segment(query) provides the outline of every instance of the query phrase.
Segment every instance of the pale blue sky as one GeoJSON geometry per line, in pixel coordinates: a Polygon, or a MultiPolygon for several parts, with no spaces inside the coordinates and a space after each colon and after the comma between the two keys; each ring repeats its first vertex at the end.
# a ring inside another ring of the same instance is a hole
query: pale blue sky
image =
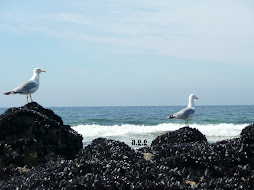
{"type": "MultiPolygon", "coordinates": [[[[1,0],[0,5],[0,79],[1,93],[12,90],[21,83],[31,78],[33,69],[38,67],[48,71],[41,74],[39,90],[33,95],[33,99],[44,106],[72,106],[163,105],[186,105],[189,94],[194,93],[199,99],[195,105],[225,105],[254,104],[254,8],[254,1],[250,0],[208,0],[180,0],[174,1],[166,0],[115,0],[89,1],[81,0],[37,1],[1,0]]],[[[20,106],[26,104],[26,97],[21,95],[4,96],[0,94],[0,107],[20,106]]]]}

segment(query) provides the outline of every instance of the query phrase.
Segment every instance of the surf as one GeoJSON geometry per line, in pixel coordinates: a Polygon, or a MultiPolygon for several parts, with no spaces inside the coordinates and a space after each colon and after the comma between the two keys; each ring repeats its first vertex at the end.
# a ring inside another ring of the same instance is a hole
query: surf
{"type": "MultiPolygon", "coordinates": [[[[145,139],[148,141],[148,146],[155,138],[160,135],[168,132],[177,130],[185,126],[181,123],[163,123],[156,125],[135,125],[131,124],[111,125],[87,124],[82,124],[71,127],[83,136],[83,141],[84,145],[88,144],[94,139],[99,137],[115,139],[116,140],[120,140],[130,145],[132,140],[145,139]]],[[[248,123],[244,124],[223,123],[217,124],[194,124],[196,123],[190,125],[191,128],[195,128],[205,135],[209,142],[215,142],[219,140],[230,139],[239,137],[242,129],[249,125],[248,123]]]]}

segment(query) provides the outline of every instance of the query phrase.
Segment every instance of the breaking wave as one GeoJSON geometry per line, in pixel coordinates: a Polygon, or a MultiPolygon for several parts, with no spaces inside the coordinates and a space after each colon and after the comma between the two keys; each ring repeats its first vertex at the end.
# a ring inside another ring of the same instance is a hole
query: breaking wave
{"type": "MultiPolygon", "coordinates": [[[[142,139],[147,138],[150,142],[156,138],[157,136],[167,132],[176,130],[181,128],[184,124],[172,123],[163,123],[163,124],[147,126],[145,125],[121,124],[123,125],[107,125],[89,124],[73,126],[72,128],[82,135],[84,140],[83,141],[84,145],[88,144],[94,139],[100,137],[109,138],[113,139],[120,140],[130,145],[131,139],[142,139]]],[[[220,124],[204,124],[206,125],[198,124],[191,124],[190,127],[198,129],[202,133],[207,137],[207,139],[213,142],[214,141],[239,137],[239,136],[243,128],[250,124],[234,124],[222,123],[220,124]]]]}

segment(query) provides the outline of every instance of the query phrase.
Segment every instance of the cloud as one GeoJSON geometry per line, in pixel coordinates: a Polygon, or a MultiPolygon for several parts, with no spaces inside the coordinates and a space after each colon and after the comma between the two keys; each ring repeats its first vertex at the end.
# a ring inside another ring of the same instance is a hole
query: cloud
{"type": "Polygon", "coordinates": [[[57,9],[49,13],[40,12],[37,14],[33,12],[35,16],[30,21],[28,17],[23,21],[9,25],[5,23],[0,25],[0,30],[13,31],[37,32],[65,39],[82,40],[85,47],[86,42],[97,43],[111,47],[111,51],[124,53],[137,52],[144,53],[148,52],[158,55],[163,55],[186,59],[239,64],[254,65],[254,57],[253,53],[254,47],[254,24],[253,26],[254,12],[250,7],[251,1],[202,1],[198,0],[190,2],[182,1],[136,1],[132,0],[128,1],[124,1],[108,0],[99,4],[86,2],[85,5],[76,3],[76,10],[72,5],[72,11],[67,12],[62,9],[57,9]],[[88,12],[88,7],[94,8],[88,12]],[[34,22],[38,20],[41,22],[34,22]]]}

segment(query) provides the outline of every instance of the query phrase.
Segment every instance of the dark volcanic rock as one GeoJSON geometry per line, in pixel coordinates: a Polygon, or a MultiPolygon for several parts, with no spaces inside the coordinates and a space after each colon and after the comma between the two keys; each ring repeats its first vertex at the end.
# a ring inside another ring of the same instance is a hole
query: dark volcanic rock
{"type": "Polygon", "coordinates": [[[53,158],[62,157],[62,158],[71,159],[75,157],[75,156],[82,147],[82,137],[73,130],[67,125],[63,125],[62,119],[59,116],[55,115],[53,111],[44,108],[35,102],[33,102],[19,108],[10,108],[5,113],[0,116],[0,163],[5,169],[6,176],[11,175],[12,171],[8,172],[9,167],[12,165],[20,167],[30,167],[39,165],[48,161],[53,158]]]}
{"type": "MultiPolygon", "coordinates": [[[[124,143],[119,141],[102,138],[95,139],[91,144],[86,147],[72,160],[67,160],[63,158],[48,161],[45,165],[38,166],[18,176],[13,177],[7,181],[0,181],[0,189],[90,189],[111,189],[131,189],[135,190],[148,189],[226,189],[254,189],[254,165],[253,144],[251,140],[251,134],[252,128],[248,127],[244,129],[240,138],[231,139],[211,144],[207,143],[206,139],[197,129],[185,128],[161,136],[156,139],[150,147],[134,150],[124,143]],[[141,151],[154,154],[154,159],[147,160],[143,159],[141,151]]],[[[14,163],[18,163],[20,158],[13,156],[15,151],[3,143],[0,143],[0,151],[4,151],[14,163]]],[[[0,163],[0,177],[4,167],[0,163]]],[[[9,172],[15,173],[10,167],[9,172]]],[[[18,168],[19,171],[25,168],[18,168]]]]}
{"type": "Polygon", "coordinates": [[[184,127],[180,129],[175,131],[170,132],[166,134],[162,135],[158,137],[153,141],[152,142],[151,146],[155,146],[165,144],[171,144],[178,143],[176,144],[182,143],[186,143],[203,142],[207,142],[207,140],[206,138],[201,132],[194,128],[186,127],[184,127]]]}

